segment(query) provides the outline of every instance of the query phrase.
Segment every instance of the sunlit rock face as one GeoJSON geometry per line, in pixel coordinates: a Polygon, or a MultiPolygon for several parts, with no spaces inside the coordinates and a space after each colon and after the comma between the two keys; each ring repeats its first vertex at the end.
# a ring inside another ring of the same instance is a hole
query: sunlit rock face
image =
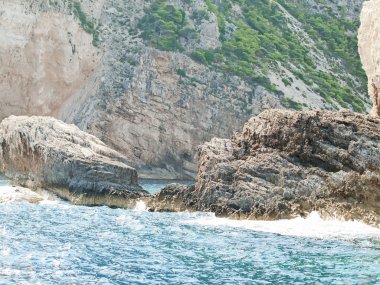
{"type": "Polygon", "coordinates": [[[368,77],[368,83],[369,93],[371,96],[373,104],[372,114],[375,116],[380,116],[380,16],[380,1],[378,0],[365,1],[363,7],[361,14],[361,24],[358,35],[359,43],[359,51],[363,65],[368,77]]]}
{"type": "Polygon", "coordinates": [[[2,103],[0,107],[0,119],[12,115],[46,115],[57,116],[69,101],[79,93],[86,93],[86,84],[91,81],[99,64],[101,53],[92,43],[93,39],[91,35],[85,32],[77,21],[71,16],[47,8],[41,0],[29,5],[23,1],[6,1],[2,2],[0,10],[0,98],[2,103]]]}

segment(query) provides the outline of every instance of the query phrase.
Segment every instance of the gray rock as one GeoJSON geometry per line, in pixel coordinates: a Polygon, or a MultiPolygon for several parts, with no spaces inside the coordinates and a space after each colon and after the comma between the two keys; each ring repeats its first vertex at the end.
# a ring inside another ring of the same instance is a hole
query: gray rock
{"type": "Polygon", "coordinates": [[[3,120],[0,125],[0,170],[15,183],[33,189],[46,189],[55,193],[59,196],[76,204],[95,205],[103,205],[123,207],[134,207],[135,199],[148,194],[138,184],[138,178],[136,170],[128,165],[126,158],[117,152],[109,148],[97,138],[82,131],[74,125],[69,125],[50,117],[20,117],[12,116],[3,120]]]}
{"type": "Polygon", "coordinates": [[[367,116],[346,111],[336,112],[320,111],[298,112],[278,110],[268,110],[251,119],[246,123],[242,132],[233,136],[231,140],[215,139],[199,148],[199,168],[195,186],[164,189],[158,196],[160,203],[152,204],[151,208],[164,208],[163,201],[175,202],[178,208],[215,212],[219,216],[226,216],[236,218],[263,219],[279,219],[305,215],[317,209],[324,217],[340,217],[346,219],[357,219],[375,225],[380,224],[380,120],[367,116]]]}

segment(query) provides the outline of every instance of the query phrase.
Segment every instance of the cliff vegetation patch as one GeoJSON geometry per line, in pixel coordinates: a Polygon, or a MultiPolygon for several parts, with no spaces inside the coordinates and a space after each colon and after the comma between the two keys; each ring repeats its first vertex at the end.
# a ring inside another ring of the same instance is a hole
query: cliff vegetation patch
{"type": "MultiPolygon", "coordinates": [[[[159,0],[152,3],[141,20],[138,28],[143,29],[142,37],[153,46],[161,50],[185,52],[196,61],[216,70],[237,75],[255,86],[260,85],[269,91],[285,98],[284,94],[271,82],[268,73],[279,69],[279,64],[291,72],[295,78],[305,83],[311,91],[320,95],[325,103],[335,109],[350,108],[359,112],[366,112],[365,104],[367,96],[366,84],[367,80],[358,55],[356,33],[360,21],[356,18],[346,16],[347,10],[340,6],[335,9],[331,9],[328,2],[318,1],[318,9],[313,9],[301,1],[237,0],[214,1],[204,0],[205,9],[200,9],[191,1],[185,2],[182,9],[164,0],[159,0]],[[211,14],[216,16],[220,36],[221,46],[216,48],[200,49],[185,49],[180,42],[181,37],[200,37],[189,24],[192,20],[198,23],[209,20],[211,14]],[[320,61],[320,52],[329,60],[327,69],[320,61]]],[[[291,86],[291,81],[287,80],[289,84],[285,86],[291,86]]]]}
{"type": "Polygon", "coordinates": [[[188,26],[188,23],[186,19],[186,15],[184,11],[175,7],[164,0],[158,0],[151,5],[146,11],[145,15],[141,20],[138,27],[143,30],[142,37],[147,41],[157,48],[168,51],[183,51],[183,48],[179,41],[181,37],[185,38],[194,36],[194,30],[188,26]]]}

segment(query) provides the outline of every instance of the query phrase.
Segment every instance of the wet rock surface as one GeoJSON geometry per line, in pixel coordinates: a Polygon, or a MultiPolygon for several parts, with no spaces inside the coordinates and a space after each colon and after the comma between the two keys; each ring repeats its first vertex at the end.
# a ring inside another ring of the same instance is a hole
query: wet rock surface
{"type": "Polygon", "coordinates": [[[235,135],[229,140],[223,139],[214,139],[199,148],[199,167],[195,186],[169,186],[156,195],[156,202],[150,205],[153,210],[167,209],[173,203],[176,208],[214,212],[219,216],[226,216],[234,218],[265,219],[289,218],[300,215],[305,215],[317,209],[324,217],[336,217],[362,220],[369,224],[378,225],[380,220],[380,120],[375,118],[347,111],[336,112],[320,111],[298,112],[279,110],[267,110],[247,122],[242,132],[235,135]]]}

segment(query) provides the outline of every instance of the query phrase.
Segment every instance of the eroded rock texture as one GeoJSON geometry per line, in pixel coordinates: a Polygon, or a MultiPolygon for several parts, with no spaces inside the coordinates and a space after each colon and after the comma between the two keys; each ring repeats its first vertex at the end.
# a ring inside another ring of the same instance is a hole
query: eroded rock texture
{"type": "Polygon", "coordinates": [[[358,35],[359,43],[359,51],[363,65],[368,77],[368,83],[369,93],[372,99],[373,104],[372,115],[380,117],[380,16],[379,18],[380,10],[380,1],[378,0],[365,1],[363,7],[361,14],[361,24],[358,35]]]}
{"type": "Polygon", "coordinates": [[[0,125],[0,170],[16,184],[33,189],[46,189],[55,193],[59,196],[76,204],[117,206],[124,207],[133,207],[134,199],[147,194],[138,184],[136,170],[128,165],[125,157],[108,147],[97,138],[82,131],[74,125],[69,125],[50,117],[21,117],[12,116],[3,120],[0,125]]]}
{"type": "Polygon", "coordinates": [[[275,110],[268,110],[256,117],[251,118],[245,125],[243,131],[230,140],[214,139],[202,146],[199,151],[199,168],[195,187],[176,187],[172,185],[170,189],[165,189],[157,196],[158,204],[151,204],[152,208],[164,209],[168,203],[176,204],[176,208],[211,211],[221,216],[256,219],[270,219],[289,218],[316,210],[321,212],[323,216],[362,220],[375,225],[380,223],[380,120],[367,116],[346,111],[336,112],[318,111],[298,112],[275,110]]]}

